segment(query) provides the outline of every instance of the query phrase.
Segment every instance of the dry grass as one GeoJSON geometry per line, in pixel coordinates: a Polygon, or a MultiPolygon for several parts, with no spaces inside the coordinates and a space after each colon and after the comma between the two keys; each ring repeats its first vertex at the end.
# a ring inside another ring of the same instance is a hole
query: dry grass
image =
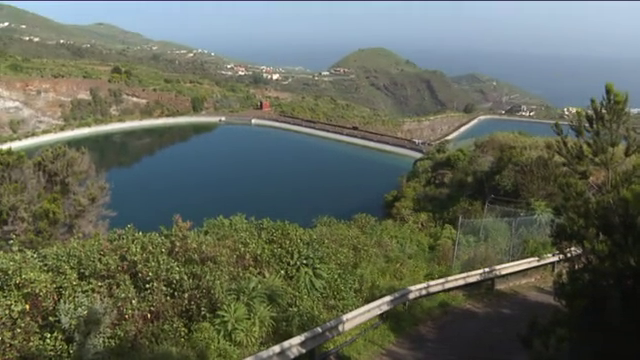
{"type": "Polygon", "coordinates": [[[457,128],[475,117],[475,115],[462,114],[457,113],[432,116],[428,118],[408,121],[404,123],[395,135],[408,138],[432,141],[437,139],[451,132],[457,128]]]}

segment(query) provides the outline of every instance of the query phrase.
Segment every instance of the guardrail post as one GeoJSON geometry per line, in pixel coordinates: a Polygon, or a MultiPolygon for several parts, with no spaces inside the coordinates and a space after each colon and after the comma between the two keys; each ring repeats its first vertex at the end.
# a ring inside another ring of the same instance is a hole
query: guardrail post
{"type": "Polygon", "coordinates": [[[492,278],[490,281],[491,289],[493,291],[497,290],[498,288],[498,280],[496,278],[492,278]]]}
{"type": "Polygon", "coordinates": [[[313,348],[305,354],[306,360],[316,360],[318,357],[318,348],[313,348]]]}

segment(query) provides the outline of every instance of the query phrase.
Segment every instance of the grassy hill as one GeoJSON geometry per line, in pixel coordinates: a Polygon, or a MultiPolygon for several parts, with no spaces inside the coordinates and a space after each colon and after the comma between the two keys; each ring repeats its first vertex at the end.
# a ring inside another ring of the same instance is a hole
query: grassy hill
{"type": "Polygon", "coordinates": [[[437,71],[423,70],[413,63],[384,48],[370,48],[358,50],[346,56],[334,64],[331,68],[344,68],[350,70],[343,75],[326,77],[322,77],[316,80],[304,79],[293,80],[284,87],[289,91],[322,96],[333,96],[341,100],[352,102],[363,106],[392,114],[408,116],[417,116],[447,109],[461,108],[467,103],[472,101],[471,96],[464,91],[459,90],[444,73],[437,71]]]}
{"type": "Polygon", "coordinates": [[[547,105],[545,100],[511,84],[506,83],[494,78],[485,75],[474,73],[462,75],[451,77],[451,79],[456,85],[470,93],[476,103],[483,104],[490,104],[496,107],[506,107],[512,103],[520,103],[530,105],[547,105]]]}
{"type": "Polygon", "coordinates": [[[373,69],[380,69],[394,73],[406,71],[411,72],[418,72],[422,70],[415,64],[409,60],[403,58],[387,49],[378,47],[374,48],[360,49],[349,54],[331,66],[331,68],[344,68],[351,69],[357,72],[366,71],[373,69]]]}
{"type": "Polygon", "coordinates": [[[22,37],[30,37],[39,38],[39,42],[70,42],[78,44],[88,44],[114,48],[125,47],[155,47],[159,50],[192,50],[192,48],[184,45],[163,41],[156,41],[148,38],[138,33],[128,31],[113,25],[101,23],[86,25],[69,25],[59,23],[50,19],[10,5],[0,4],[0,24],[9,22],[7,26],[0,28],[0,34],[22,37]]]}
{"type": "MultiPolygon", "coordinates": [[[[129,31],[107,23],[98,23],[86,25],[62,24],[50,19],[10,5],[0,4],[0,55],[9,54],[29,58],[76,60],[92,60],[110,63],[123,63],[140,64],[169,72],[203,76],[213,76],[227,63],[240,61],[173,42],[151,39],[141,34],[129,31]]],[[[250,65],[248,62],[240,62],[250,65]]]]}
{"type": "Polygon", "coordinates": [[[407,116],[418,116],[444,110],[462,110],[466,104],[472,103],[479,106],[503,110],[514,104],[537,105],[545,105],[544,101],[511,85],[480,75],[473,82],[468,76],[452,78],[440,71],[422,69],[410,60],[403,58],[387,49],[381,48],[368,48],[358,50],[346,56],[330,67],[329,72],[336,73],[337,68],[345,69],[342,74],[320,76],[316,79],[294,79],[282,88],[288,91],[312,95],[329,96],[392,114],[407,116]]]}

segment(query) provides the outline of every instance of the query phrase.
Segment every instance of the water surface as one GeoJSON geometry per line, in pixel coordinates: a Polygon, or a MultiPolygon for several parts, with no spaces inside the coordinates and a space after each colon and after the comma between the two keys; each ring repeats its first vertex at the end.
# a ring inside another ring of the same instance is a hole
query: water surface
{"type": "MultiPolygon", "coordinates": [[[[319,216],[326,215],[347,219],[358,213],[367,213],[378,217],[384,214],[383,201],[384,195],[398,186],[398,179],[410,169],[413,159],[399,155],[314,136],[266,127],[239,125],[197,124],[153,128],[99,135],[68,141],[71,147],[86,147],[90,152],[98,168],[106,172],[112,191],[110,207],[118,214],[111,220],[112,227],[123,227],[129,224],[146,231],[170,224],[174,214],[179,214],[185,219],[200,223],[206,218],[243,213],[250,217],[286,220],[308,226],[319,216]]],[[[522,132],[537,136],[555,136],[551,128],[552,123],[486,118],[458,135],[453,142],[459,146],[497,132],[522,132]]]]}
{"type": "MultiPolygon", "coordinates": [[[[513,120],[497,118],[487,118],[477,122],[472,126],[468,128],[453,139],[456,141],[462,141],[470,139],[484,137],[497,132],[522,132],[534,136],[540,136],[545,137],[556,136],[552,129],[553,123],[549,122],[520,120],[513,120]]],[[[567,129],[566,124],[564,129],[567,129]]]]}
{"type": "Polygon", "coordinates": [[[153,230],[162,225],[170,225],[173,214],[180,214],[183,218],[199,223],[206,218],[243,213],[251,217],[291,221],[307,226],[318,216],[327,215],[347,219],[358,213],[366,213],[382,217],[384,195],[398,186],[398,178],[410,169],[414,159],[337,141],[266,127],[235,125],[182,125],[91,136],[67,142],[71,147],[86,147],[92,155],[98,167],[106,172],[112,186],[111,207],[117,214],[111,221],[112,227],[122,227],[131,224],[142,230],[153,230]]]}

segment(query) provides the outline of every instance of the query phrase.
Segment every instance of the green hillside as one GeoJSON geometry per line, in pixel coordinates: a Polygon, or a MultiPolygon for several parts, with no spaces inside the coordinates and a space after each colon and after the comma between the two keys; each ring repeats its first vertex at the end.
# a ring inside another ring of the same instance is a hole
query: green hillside
{"type": "Polygon", "coordinates": [[[544,101],[514,86],[480,75],[473,79],[466,77],[451,78],[440,71],[422,69],[411,61],[383,48],[369,48],[358,50],[346,56],[330,67],[332,75],[319,77],[319,79],[295,79],[282,88],[288,91],[313,95],[333,96],[339,99],[393,114],[405,116],[418,116],[444,110],[461,110],[470,103],[480,106],[503,110],[514,104],[537,105],[545,105],[544,101]],[[336,68],[347,69],[336,75],[336,68]]]}
{"type": "Polygon", "coordinates": [[[483,103],[481,104],[491,103],[494,107],[499,106],[503,107],[511,103],[521,103],[529,105],[547,105],[545,100],[511,84],[506,83],[485,75],[474,73],[451,77],[451,80],[458,86],[464,89],[470,93],[476,103],[483,103]]]}
{"type": "MultiPolygon", "coordinates": [[[[156,41],[139,34],[105,23],[85,25],[67,25],[12,6],[0,4],[0,56],[6,64],[0,68],[0,73],[8,75],[29,75],[58,78],[79,76],[85,79],[108,78],[108,74],[95,74],[118,64],[126,68],[145,67],[165,73],[168,83],[176,76],[194,76],[231,89],[238,85],[256,91],[261,87],[281,93],[291,104],[283,108],[310,115],[308,110],[296,105],[307,95],[325,104],[346,104],[344,108],[336,106],[332,111],[342,113],[335,118],[349,119],[360,124],[362,111],[352,109],[363,108],[385,118],[424,116],[448,110],[461,111],[471,104],[477,109],[505,110],[513,104],[542,105],[544,101],[516,87],[481,75],[473,74],[451,78],[441,71],[422,69],[413,62],[387,49],[379,47],[359,49],[345,56],[320,75],[284,72],[279,81],[265,81],[259,68],[249,69],[249,76],[239,76],[228,71],[226,67],[232,61],[228,58],[165,41],[156,41]],[[27,59],[40,60],[29,64],[27,59]],[[47,62],[56,59],[56,65],[47,62]]],[[[315,114],[323,118],[333,109],[329,106],[315,114]]],[[[242,60],[245,65],[254,65],[242,60]]]]}
{"type": "Polygon", "coordinates": [[[372,48],[360,49],[349,54],[330,67],[333,68],[338,68],[338,67],[351,69],[355,71],[365,71],[374,69],[392,72],[413,71],[420,71],[421,69],[415,64],[409,60],[403,58],[388,49],[379,48],[372,48]]]}
{"type": "Polygon", "coordinates": [[[144,46],[155,47],[159,50],[190,50],[191,48],[187,46],[164,41],[155,41],[135,32],[131,32],[109,24],[101,23],[86,25],[69,25],[59,23],[50,19],[10,5],[0,4],[0,24],[10,23],[0,29],[0,35],[9,35],[21,37],[33,37],[38,38],[40,42],[72,42],[78,44],[93,44],[108,47],[140,47],[144,46]]]}

